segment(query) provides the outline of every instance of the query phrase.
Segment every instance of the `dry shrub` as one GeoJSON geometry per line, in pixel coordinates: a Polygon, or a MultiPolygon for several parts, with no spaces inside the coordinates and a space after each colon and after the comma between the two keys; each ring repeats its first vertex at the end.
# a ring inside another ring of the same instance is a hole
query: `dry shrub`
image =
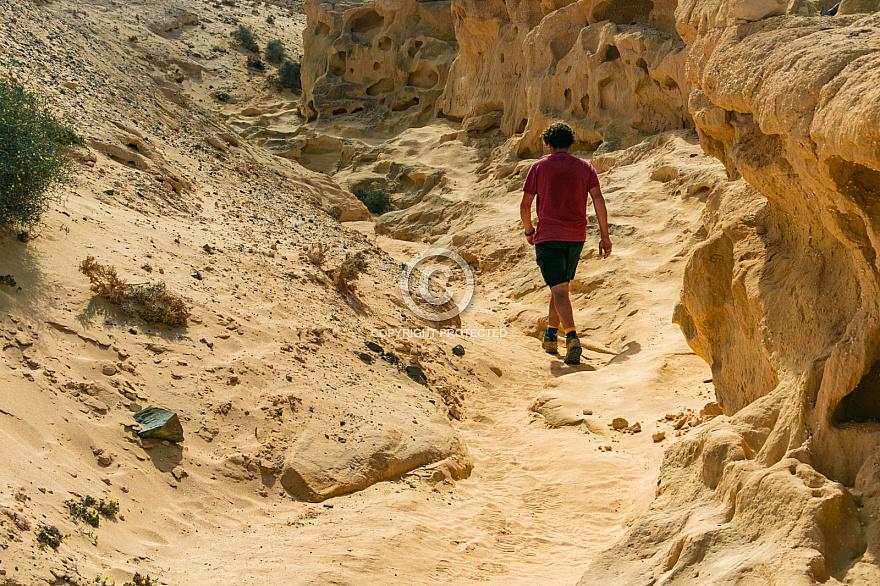
{"type": "Polygon", "coordinates": [[[303,256],[306,260],[315,266],[320,268],[323,263],[325,256],[325,246],[321,243],[314,243],[316,244],[311,244],[304,250],[303,256]]]}
{"type": "Polygon", "coordinates": [[[366,272],[367,268],[366,258],[362,251],[354,254],[348,253],[343,261],[334,273],[333,283],[337,290],[344,293],[352,293],[355,288],[355,282],[360,274],[366,272]]]}
{"type": "Polygon", "coordinates": [[[90,279],[92,292],[107,299],[112,303],[120,305],[126,313],[137,316],[149,323],[162,323],[174,327],[186,326],[191,310],[184,298],[167,291],[165,283],[131,285],[119,277],[114,267],[98,263],[94,257],[88,256],[80,265],[80,271],[90,279]]]}

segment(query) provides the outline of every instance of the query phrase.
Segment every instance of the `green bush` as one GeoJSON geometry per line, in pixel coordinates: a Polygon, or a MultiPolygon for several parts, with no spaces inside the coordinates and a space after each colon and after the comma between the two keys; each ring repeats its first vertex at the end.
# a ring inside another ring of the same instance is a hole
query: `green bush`
{"type": "Polygon", "coordinates": [[[386,191],[382,190],[372,190],[364,188],[358,188],[353,190],[353,194],[362,202],[363,202],[371,213],[380,215],[392,210],[392,206],[389,197],[386,191]]]}
{"type": "Polygon", "coordinates": [[[48,546],[55,550],[57,550],[64,538],[69,537],[61,534],[57,527],[53,525],[54,526],[42,526],[37,533],[37,541],[41,544],[48,546]]]}
{"type": "Polygon", "coordinates": [[[257,37],[249,27],[242,25],[236,30],[232,32],[231,35],[236,42],[249,51],[259,54],[260,50],[257,41],[257,37]]]}
{"type": "Polygon", "coordinates": [[[278,64],[284,62],[286,55],[286,50],[280,40],[272,40],[267,43],[265,50],[265,56],[267,61],[273,64],[278,64]]]}
{"type": "Polygon", "coordinates": [[[35,226],[57,196],[55,189],[68,180],[73,170],[73,162],[60,150],[63,145],[80,144],[84,141],[61,121],[51,114],[44,99],[30,92],[15,80],[0,80],[0,226],[7,229],[27,231],[35,226]]]}
{"type": "Polygon", "coordinates": [[[293,91],[298,92],[302,90],[301,77],[301,67],[300,63],[287,61],[278,69],[278,73],[269,77],[269,82],[275,85],[279,89],[289,89],[293,91]]]}

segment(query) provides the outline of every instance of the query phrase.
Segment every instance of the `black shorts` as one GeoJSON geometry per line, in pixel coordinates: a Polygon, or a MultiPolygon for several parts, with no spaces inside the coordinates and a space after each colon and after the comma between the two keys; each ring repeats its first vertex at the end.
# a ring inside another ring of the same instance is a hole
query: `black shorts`
{"type": "Polygon", "coordinates": [[[575,274],[584,242],[553,241],[546,241],[535,244],[536,258],[546,284],[551,288],[559,284],[569,282],[574,279],[575,274]]]}

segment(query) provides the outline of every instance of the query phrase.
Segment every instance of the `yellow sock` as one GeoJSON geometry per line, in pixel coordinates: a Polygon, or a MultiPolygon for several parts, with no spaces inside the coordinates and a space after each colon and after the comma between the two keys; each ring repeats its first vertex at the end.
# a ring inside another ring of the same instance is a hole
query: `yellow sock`
{"type": "Polygon", "coordinates": [[[564,330],[564,332],[567,338],[576,335],[576,328],[572,327],[573,328],[568,328],[564,330]]]}

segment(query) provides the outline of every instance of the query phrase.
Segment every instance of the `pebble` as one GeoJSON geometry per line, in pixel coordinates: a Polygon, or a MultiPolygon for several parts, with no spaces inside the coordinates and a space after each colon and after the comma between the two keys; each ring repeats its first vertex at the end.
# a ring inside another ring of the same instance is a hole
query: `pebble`
{"type": "Polygon", "coordinates": [[[614,430],[620,430],[628,427],[629,425],[628,421],[622,417],[614,418],[611,425],[614,430]]]}
{"type": "Polygon", "coordinates": [[[116,365],[109,363],[102,366],[102,373],[107,376],[111,376],[115,375],[118,371],[116,365]]]}
{"type": "Polygon", "coordinates": [[[451,351],[456,356],[462,357],[465,353],[465,350],[463,346],[459,344],[459,345],[454,346],[451,351]]]}
{"type": "Polygon", "coordinates": [[[655,432],[652,436],[653,441],[656,443],[663,441],[665,438],[665,433],[664,431],[655,432]]]}

